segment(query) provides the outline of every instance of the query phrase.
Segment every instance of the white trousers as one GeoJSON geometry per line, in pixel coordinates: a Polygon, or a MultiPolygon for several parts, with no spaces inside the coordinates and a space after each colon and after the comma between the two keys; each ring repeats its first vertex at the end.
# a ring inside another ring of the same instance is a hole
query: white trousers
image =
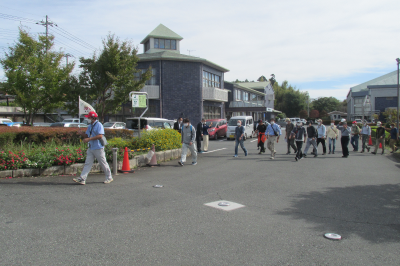
{"type": "Polygon", "coordinates": [[[112,179],[112,177],[110,169],[108,164],[106,160],[104,148],[100,149],[93,150],[89,149],[87,151],[87,156],[85,162],[85,164],[80,177],[84,180],[86,180],[94,162],[95,157],[99,163],[101,168],[105,174],[106,180],[108,180],[112,179]]]}
{"type": "Polygon", "coordinates": [[[203,135],[203,151],[208,151],[209,139],[209,135],[203,135]]]}
{"type": "Polygon", "coordinates": [[[191,152],[192,158],[192,162],[196,162],[197,160],[197,155],[196,144],[194,143],[192,143],[192,145],[187,144],[183,143],[182,146],[181,161],[182,163],[186,162],[186,159],[188,148],[191,152]]]}

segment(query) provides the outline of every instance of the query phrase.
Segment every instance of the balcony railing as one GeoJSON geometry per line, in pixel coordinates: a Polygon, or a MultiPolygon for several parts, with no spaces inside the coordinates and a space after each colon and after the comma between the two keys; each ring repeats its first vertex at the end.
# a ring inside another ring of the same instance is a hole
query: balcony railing
{"type": "Polygon", "coordinates": [[[141,89],[141,92],[147,92],[149,100],[150,99],[160,99],[159,88],[159,86],[157,85],[145,85],[143,89],[141,89]]]}
{"type": "Polygon", "coordinates": [[[229,105],[230,108],[245,107],[265,107],[265,102],[263,101],[231,101],[229,105]]]}
{"type": "Polygon", "coordinates": [[[220,89],[221,88],[207,87],[203,87],[203,100],[215,101],[222,102],[228,102],[228,90],[220,89]]]}
{"type": "Polygon", "coordinates": [[[5,113],[9,112],[10,113],[23,112],[23,108],[19,107],[14,107],[4,106],[0,106],[0,111],[1,113],[5,113]]]}

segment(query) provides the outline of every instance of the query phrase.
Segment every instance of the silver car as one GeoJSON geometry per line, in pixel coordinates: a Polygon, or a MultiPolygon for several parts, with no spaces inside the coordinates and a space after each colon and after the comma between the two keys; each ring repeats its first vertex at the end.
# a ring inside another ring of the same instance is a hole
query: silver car
{"type": "Polygon", "coordinates": [[[122,122],[107,122],[103,124],[103,127],[108,129],[126,129],[126,123],[122,122]]]}

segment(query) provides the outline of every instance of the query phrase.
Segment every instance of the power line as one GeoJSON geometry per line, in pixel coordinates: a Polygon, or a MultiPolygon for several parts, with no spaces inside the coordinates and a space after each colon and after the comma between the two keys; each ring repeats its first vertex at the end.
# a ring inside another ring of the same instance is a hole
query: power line
{"type": "Polygon", "coordinates": [[[61,28],[57,25],[57,28],[54,29],[59,30],[60,30],[66,34],[71,36],[73,38],[77,40],[78,41],[79,41],[88,46],[93,50],[94,50],[98,49],[92,45],[91,45],[86,42],[82,40],[77,37],[76,37],[65,30],[61,28]]]}
{"type": "MultiPolygon", "coordinates": [[[[51,29],[52,30],[51,32],[54,34],[52,35],[57,34],[58,34],[65,38],[66,39],[67,39],[91,51],[96,50],[94,49],[89,47],[84,44],[76,42],[76,41],[72,39],[67,36],[66,36],[60,32],[53,31],[54,30],[52,29],[51,29]]],[[[59,30],[56,28],[53,29],[55,30],[59,30]]]]}

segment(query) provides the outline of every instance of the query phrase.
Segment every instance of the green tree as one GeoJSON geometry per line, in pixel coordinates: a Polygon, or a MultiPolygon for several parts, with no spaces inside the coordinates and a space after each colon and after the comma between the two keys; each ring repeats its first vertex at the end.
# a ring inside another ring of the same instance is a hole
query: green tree
{"type": "Polygon", "coordinates": [[[0,60],[7,79],[2,90],[11,95],[15,95],[15,102],[24,109],[26,121],[32,125],[34,116],[39,112],[50,113],[56,108],[61,107],[64,101],[65,92],[65,84],[75,64],[71,63],[65,66],[61,66],[61,61],[63,58],[64,54],[53,50],[54,37],[39,36],[37,41],[30,34],[20,26],[19,31],[19,37],[17,42],[14,46],[10,46],[5,54],[4,58],[0,60]]]}
{"type": "MultiPolygon", "coordinates": [[[[151,68],[146,70],[136,69],[139,60],[136,49],[131,42],[125,41],[121,41],[113,34],[109,34],[103,41],[103,48],[99,55],[94,54],[92,58],[80,58],[80,66],[83,70],[79,78],[80,86],[85,88],[85,93],[81,94],[82,99],[90,103],[94,103],[94,107],[102,121],[105,115],[115,113],[121,110],[122,104],[129,101],[128,96],[131,91],[140,91],[144,86],[146,81],[151,78],[152,72],[151,68]]],[[[75,101],[77,106],[78,99],[76,98],[71,100],[71,102],[75,101]]]]}
{"type": "Polygon", "coordinates": [[[284,112],[288,117],[294,117],[298,115],[301,110],[306,108],[305,101],[306,97],[306,93],[301,92],[294,87],[290,85],[287,81],[283,81],[280,86],[277,81],[273,85],[275,96],[274,109],[284,112]]]}
{"type": "Polygon", "coordinates": [[[307,118],[308,114],[307,110],[301,110],[299,113],[299,117],[302,118],[307,118]]]}
{"type": "Polygon", "coordinates": [[[258,82],[262,82],[269,81],[264,77],[266,76],[262,76],[258,78],[257,80],[258,82]]]}
{"type": "Polygon", "coordinates": [[[394,109],[390,108],[388,109],[384,112],[382,114],[386,121],[386,123],[397,123],[397,109],[394,109]]]}
{"type": "Polygon", "coordinates": [[[312,103],[312,107],[320,112],[324,111],[328,112],[331,112],[337,110],[340,105],[340,101],[337,99],[333,97],[322,97],[318,99],[313,101],[312,103]]]}

